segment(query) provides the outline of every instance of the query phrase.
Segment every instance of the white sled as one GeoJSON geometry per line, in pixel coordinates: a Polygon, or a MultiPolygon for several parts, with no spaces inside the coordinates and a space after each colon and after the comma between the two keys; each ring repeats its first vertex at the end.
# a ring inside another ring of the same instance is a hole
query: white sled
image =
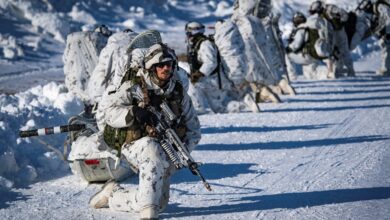
{"type": "Polygon", "coordinates": [[[70,167],[73,173],[88,182],[102,182],[113,179],[120,181],[134,174],[129,165],[123,160],[119,160],[115,151],[111,150],[105,143],[97,130],[96,121],[92,118],[86,118],[81,115],[74,116],[69,119],[69,124],[87,124],[86,128],[80,131],[69,132],[69,135],[71,143],[71,150],[68,156],[70,167]]]}

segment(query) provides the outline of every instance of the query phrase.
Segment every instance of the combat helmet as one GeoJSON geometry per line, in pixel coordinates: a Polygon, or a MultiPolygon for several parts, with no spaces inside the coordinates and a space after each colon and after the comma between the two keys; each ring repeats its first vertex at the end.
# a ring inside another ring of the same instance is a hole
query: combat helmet
{"type": "Polygon", "coordinates": [[[300,12],[295,12],[295,14],[293,16],[293,23],[295,27],[299,26],[301,24],[306,22],[306,18],[304,14],[300,12]]]}
{"type": "Polygon", "coordinates": [[[310,14],[314,14],[319,13],[319,14],[323,12],[324,8],[325,7],[323,2],[318,0],[316,1],[315,1],[310,5],[309,12],[310,14]]]}
{"type": "Polygon", "coordinates": [[[205,30],[205,26],[204,25],[200,23],[195,21],[190,21],[192,22],[188,22],[185,26],[185,31],[187,36],[193,36],[199,34],[204,34],[205,30]]]}

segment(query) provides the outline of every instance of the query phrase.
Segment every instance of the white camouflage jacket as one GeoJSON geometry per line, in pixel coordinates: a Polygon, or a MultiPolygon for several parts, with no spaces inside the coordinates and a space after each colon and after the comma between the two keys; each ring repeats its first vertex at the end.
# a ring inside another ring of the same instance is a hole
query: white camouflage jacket
{"type": "Polygon", "coordinates": [[[288,47],[295,53],[296,51],[297,53],[299,49],[303,48],[303,44],[307,41],[308,37],[307,32],[304,25],[299,25],[295,31],[294,36],[292,40],[288,45],[288,47]]]}
{"type": "Polygon", "coordinates": [[[218,53],[217,49],[210,40],[204,40],[201,44],[198,51],[197,57],[198,61],[202,63],[202,64],[199,70],[201,72],[207,76],[211,75],[217,67],[218,63],[217,59],[218,53]]]}
{"type": "MultiPolygon", "coordinates": [[[[131,126],[134,122],[134,118],[129,119],[128,115],[133,106],[134,92],[140,86],[129,81],[122,84],[116,91],[114,86],[109,86],[103,95],[98,110],[104,114],[102,127],[105,123],[115,128],[119,128],[131,126]]],[[[182,112],[185,123],[187,129],[185,138],[184,139],[184,143],[188,146],[188,150],[192,151],[200,140],[201,136],[200,129],[200,125],[197,114],[185,89],[183,89],[182,112]]],[[[173,90],[176,83],[180,83],[180,78],[176,72],[173,75],[166,90],[165,91],[155,84],[148,75],[141,69],[137,74],[144,77],[148,90],[152,90],[156,95],[170,94],[173,90]]]]}

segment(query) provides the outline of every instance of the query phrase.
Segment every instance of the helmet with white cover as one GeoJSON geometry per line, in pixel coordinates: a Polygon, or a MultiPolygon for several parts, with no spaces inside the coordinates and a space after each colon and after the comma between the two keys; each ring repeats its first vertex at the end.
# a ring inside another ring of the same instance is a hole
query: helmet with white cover
{"type": "Polygon", "coordinates": [[[109,29],[106,25],[102,24],[97,24],[96,26],[95,24],[94,31],[94,32],[98,32],[108,37],[112,35],[112,31],[110,30],[109,29]]]}
{"type": "Polygon", "coordinates": [[[203,34],[205,31],[205,27],[204,25],[200,23],[195,21],[190,21],[192,22],[188,22],[185,26],[185,31],[187,36],[193,36],[197,34],[203,34]]]}
{"type": "Polygon", "coordinates": [[[323,12],[325,6],[323,2],[318,0],[316,1],[315,1],[310,5],[309,12],[310,14],[321,13],[323,12]]]}
{"type": "Polygon", "coordinates": [[[155,65],[161,63],[169,62],[169,61],[173,62],[171,67],[176,67],[177,58],[175,53],[173,49],[169,48],[166,44],[161,43],[157,43],[157,44],[152,45],[148,50],[145,55],[144,62],[144,66],[146,70],[152,70],[155,65]]]}
{"type": "Polygon", "coordinates": [[[304,14],[300,12],[295,12],[295,14],[293,16],[293,23],[295,27],[299,26],[301,24],[306,22],[306,18],[304,14]]]}
{"type": "Polygon", "coordinates": [[[372,1],[370,0],[362,0],[359,4],[356,10],[359,11],[363,11],[370,14],[374,14],[374,5],[372,1]]]}

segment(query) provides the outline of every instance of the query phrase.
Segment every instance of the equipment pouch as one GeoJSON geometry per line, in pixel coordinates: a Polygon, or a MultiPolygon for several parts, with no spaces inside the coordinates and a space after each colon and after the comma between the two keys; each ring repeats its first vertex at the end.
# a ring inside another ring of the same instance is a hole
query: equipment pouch
{"type": "Polygon", "coordinates": [[[108,125],[107,124],[105,128],[103,134],[104,140],[109,147],[118,151],[118,154],[120,154],[122,145],[125,143],[130,143],[142,137],[142,133],[140,129],[132,129],[127,127],[125,128],[114,128],[108,125]]]}

